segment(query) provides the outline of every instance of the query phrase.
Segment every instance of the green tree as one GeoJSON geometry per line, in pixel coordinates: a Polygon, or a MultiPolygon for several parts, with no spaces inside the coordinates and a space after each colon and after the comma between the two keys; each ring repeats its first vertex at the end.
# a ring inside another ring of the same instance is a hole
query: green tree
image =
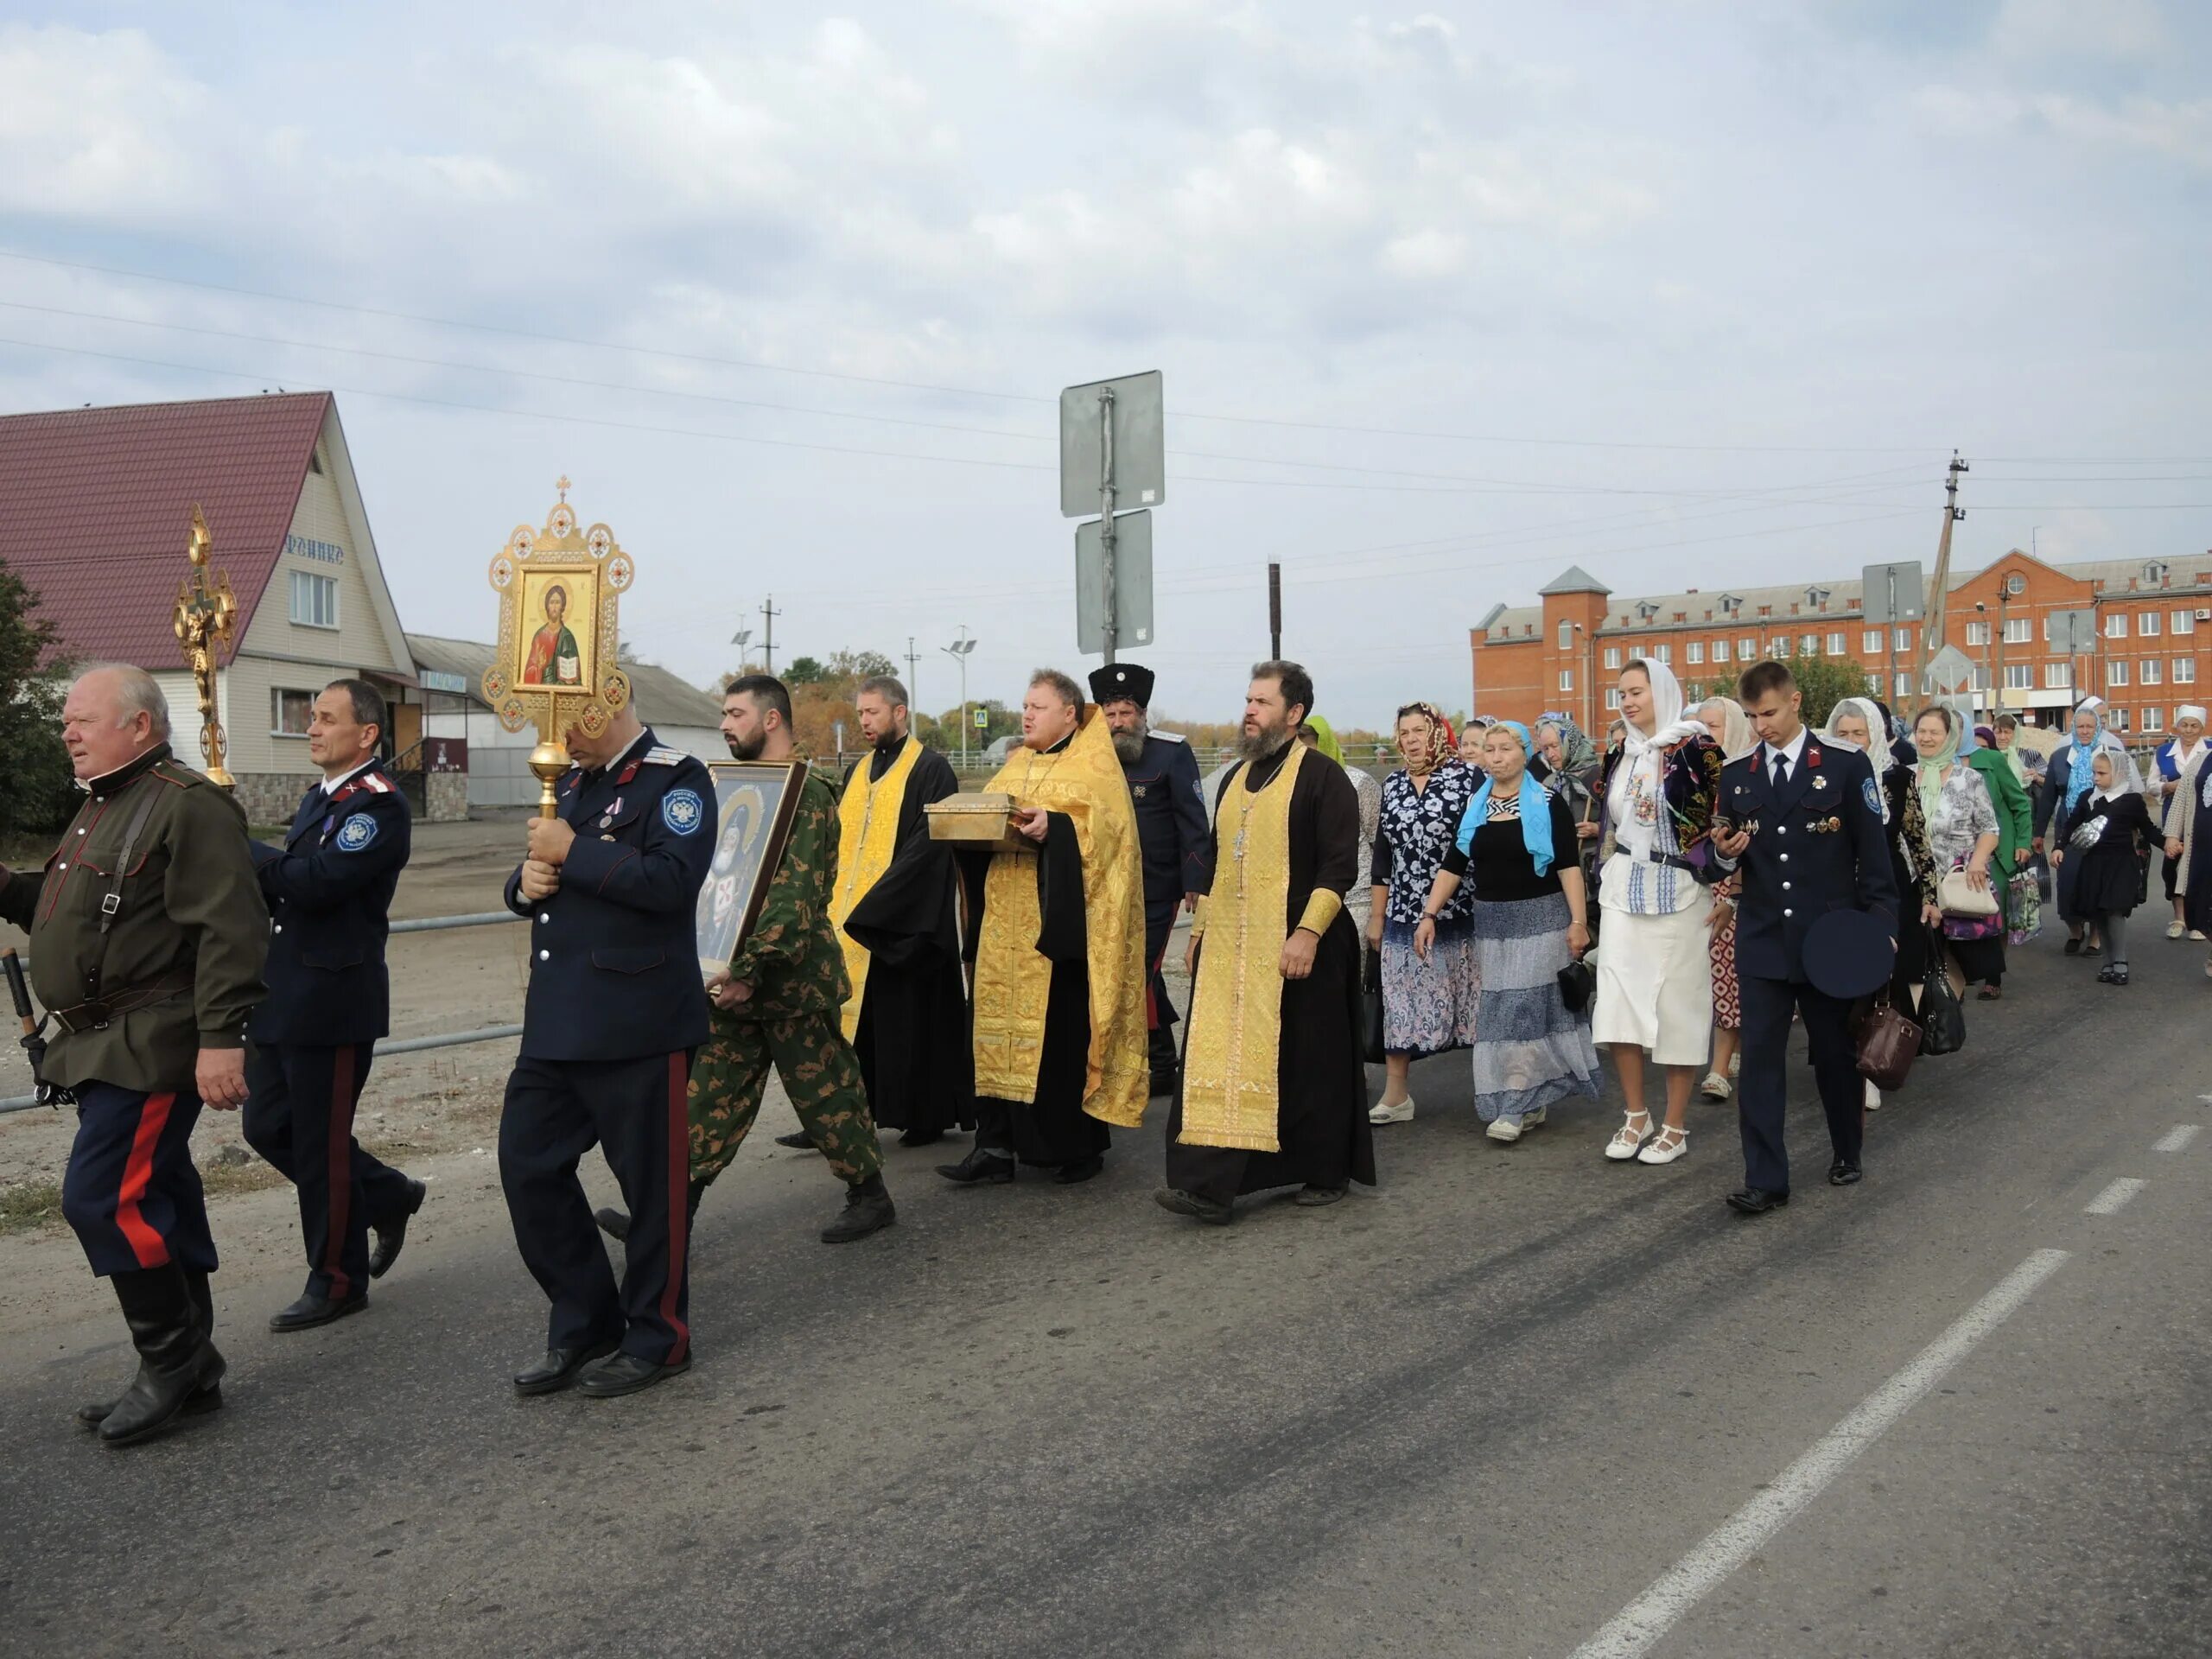
{"type": "Polygon", "coordinates": [[[823,664],[811,656],[801,656],[791,660],[780,677],[787,687],[815,683],[830,677],[823,664]]]}
{"type": "Polygon", "coordinates": [[[0,564],[0,778],[7,780],[0,793],[0,836],[54,833],[66,825],[75,808],[73,772],[60,736],[60,710],[67,689],[70,667],[57,653],[58,634],[52,621],[38,614],[39,596],[12,570],[0,564]]]}
{"type": "MultiPolygon", "coordinates": [[[[1783,660],[1796,680],[1802,696],[1802,716],[1808,726],[1824,725],[1837,702],[1847,696],[1863,696],[1871,695],[1867,674],[1849,659],[1801,654],[1783,660]]],[[[1686,704],[1691,707],[1713,695],[1737,697],[1737,677],[1721,672],[1685,686],[1686,704]]]]}

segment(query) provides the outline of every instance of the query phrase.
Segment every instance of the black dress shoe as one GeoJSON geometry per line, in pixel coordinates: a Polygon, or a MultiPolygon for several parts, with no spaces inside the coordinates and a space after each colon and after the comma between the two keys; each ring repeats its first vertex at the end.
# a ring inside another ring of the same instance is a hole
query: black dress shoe
{"type": "Polygon", "coordinates": [[[1013,1160],[987,1152],[979,1146],[974,1149],[958,1164],[937,1166],[936,1173],[950,1181],[963,1185],[981,1183],[1007,1184],[1015,1179],[1015,1165],[1013,1160]]]}
{"type": "Polygon", "coordinates": [[[368,1273],[372,1279],[383,1277],[394,1263],[404,1244],[408,1222],[421,1209],[428,1192],[424,1183],[410,1180],[411,1196],[407,1208],[393,1217],[371,1224],[375,1241],[368,1263],[368,1273]]]}
{"type": "Polygon", "coordinates": [[[843,1213],[821,1232],[821,1240],[827,1244],[855,1241],[895,1223],[896,1210],[880,1174],[849,1187],[843,1213]]]}
{"type": "Polygon", "coordinates": [[[327,1324],[365,1309],[368,1300],[365,1292],[340,1300],[308,1293],[269,1319],[269,1330],[280,1333],[303,1330],[327,1324]]]}
{"type": "Polygon", "coordinates": [[[1074,1185],[1087,1181],[1102,1173],[1103,1166],[1103,1156],[1093,1155],[1065,1165],[1056,1171],[1052,1179],[1058,1185],[1074,1185]]]}
{"type": "Polygon", "coordinates": [[[1335,1204],[1347,1197],[1348,1188],[1344,1186],[1327,1187],[1307,1185],[1294,1197],[1294,1203],[1301,1207],[1321,1207],[1335,1204]]]}
{"type": "Polygon", "coordinates": [[[941,1128],[925,1130],[910,1130],[900,1134],[899,1144],[903,1147],[921,1147],[937,1143],[944,1138],[944,1132],[941,1128]]]}
{"type": "Polygon", "coordinates": [[[785,1147],[800,1150],[812,1150],[814,1143],[805,1130],[802,1129],[773,1137],[774,1143],[785,1147]]]}
{"type": "Polygon", "coordinates": [[[635,1393],[690,1370],[690,1359],[688,1351],[683,1358],[671,1362],[659,1362],[622,1351],[583,1375],[576,1384],[576,1392],[594,1398],[608,1398],[635,1393]]]}
{"type": "Polygon", "coordinates": [[[1859,1183],[1863,1178],[1863,1172],[1857,1163],[1840,1159],[1833,1162],[1827,1173],[1827,1179],[1830,1185],[1842,1186],[1859,1183]]]}
{"type": "Polygon", "coordinates": [[[518,1393],[528,1395],[548,1394],[571,1387],[584,1368],[613,1352],[619,1344],[614,1338],[579,1348],[549,1348],[542,1362],[515,1375],[512,1382],[518,1393]]]}
{"type": "Polygon", "coordinates": [[[1179,1189],[1164,1188],[1155,1191],[1154,1200],[1160,1207],[1173,1213],[1191,1217],[1208,1225],[1226,1226],[1234,1220],[1233,1208],[1229,1205],[1205,1198],[1179,1189]]]}
{"type": "Polygon", "coordinates": [[[1726,1196],[1725,1201],[1730,1207],[1745,1215],[1758,1215],[1787,1205],[1789,1195],[1786,1192],[1776,1192],[1755,1187],[1748,1186],[1726,1196]]]}
{"type": "Polygon", "coordinates": [[[1172,1096],[1179,1087],[1179,1075],[1175,1070],[1155,1070],[1150,1075],[1149,1097],[1172,1096]]]}

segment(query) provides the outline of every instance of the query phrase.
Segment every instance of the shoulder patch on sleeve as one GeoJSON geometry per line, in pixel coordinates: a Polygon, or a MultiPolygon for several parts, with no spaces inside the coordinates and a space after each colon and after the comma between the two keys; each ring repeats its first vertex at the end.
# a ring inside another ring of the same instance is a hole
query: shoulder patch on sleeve
{"type": "Polygon", "coordinates": [[[705,810],[701,794],[689,788],[677,788],[670,791],[661,798],[660,810],[664,822],[670,830],[678,835],[688,836],[696,831],[705,820],[705,810]]]}
{"type": "Polygon", "coordinates": [[[333,838],[334,846],[341,852],[359,852],[368,847],[377,836],[378,827],[373,816],[363,810],[349,816],[339,828],[333,838]]]}
{"type": "Polygon", "coordinates": [[[675,765],[690,757],[686,751],[665,746],[656,746],[648,749],[642,757],[643,763],[656,765],[675,765]]]}

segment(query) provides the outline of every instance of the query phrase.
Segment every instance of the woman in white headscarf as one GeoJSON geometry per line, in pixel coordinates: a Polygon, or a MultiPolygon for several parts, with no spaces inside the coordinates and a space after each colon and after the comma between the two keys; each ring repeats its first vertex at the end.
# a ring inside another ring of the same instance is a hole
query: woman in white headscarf
{"type": "MultiPolygon", "coordinates": [[[[2177,840],[2189,794],[2212,746],[2205,741],[2206,710],[2202,705],[2183,704],[2176,710],[2174,735],[2157,749],[2147,804],[2162,840],[2177,840]]],[[[2179,861],[2171,856],[2164,861],[2163,882],[2165,893],[2174,913],[2166,928],[2166,938],[2205,940],[2203,930],[2189,930],[2184,912],[2184,899],[2178,887],[2179,861]]]]}
{"type": "MultiPolygon", "coordinates": [[[[2113,753],[2124,786],[2140,793],[2144,786],[2139,770],[2117,736],[2106,728],[2103,699],[2092,696],[2083,699],[2073,713],[2071,740],[2050,757],[2044,786],[2035,806],[2033,851],[2046,852],[2046,839],[2063,840],[2063,826],[2093,786],[2093,758],[2100,748],[2113,753]]],[[[2099,954],[2102,944],[2091,918],[2075,903],[2075,888],[2082,863],[2074,860],[2075,876],[2059,871],[2056,883],[2057,905],[2069,930],[2064,955],[2099,954]]]]}
{"type": "Polygon", "coordinates": [[[1611,1049],[1628,1109],[1624,1123],[1605,1148],[1607,1159],[1664,1165],[1681,1156],[1687,1148],[1686,1115],[1698,1071],[1709,1056],[1713,1001],[1707,931],[1711,882],[1720,875],[1708,838],[1724,758],[1702,721],[1685,717],[1681,685],[1667,664],[1636,658],[1622,669],[1617,688],[1624,738],[1607,755],[1598,795],[1604,806],[1599,843],[1600,931],[1592,1038],[1611,1049]],[[1667,1071],[1665,1124],[1656,1137],[1643,1099],[1645,1056],[1667,1071]]]}
{"type": "MultiPolygon", "coordinates": [[[[1713,1027],[1709,1069],[1698,1090],[1703,1098],[1726,1102],[1732,1094],[1732,1080],[1738,1066],[1741,1019],[1740,995],[1735,965],[1736,901],[1740,893],[1740,876],[1732,873],[1714,885],[1709,925],[1709,957],[1713,1011],[1713,1027]]],[[[1757,747],[1758,738],[1740,703],[1727,696],[1714,695],[1700,705],[1699,717],[1722,749],[1725,762],[1740,759],[1757,747]]]]}

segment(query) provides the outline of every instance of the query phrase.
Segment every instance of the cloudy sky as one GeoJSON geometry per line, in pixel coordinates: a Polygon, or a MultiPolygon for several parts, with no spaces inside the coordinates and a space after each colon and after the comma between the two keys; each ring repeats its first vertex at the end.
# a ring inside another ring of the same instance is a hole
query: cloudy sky
{"type": "Polygon", "coordinates": [[[1036,663],[1077,668],[1071,525],[1058,515],[1056,394],[1063,385],[1157,368],[1167,385],[1168,497],[1155,518],[1159,711],[1225,718],[1265,638],[1264,565],[1284,564],[1287,651],[1308,663],[1338,724],[1380,721],[1404,697],[1468,702],[1467,626],[1578,561],[1623,593],[1849,573],[1872,560],[1933,556],[1948,451],[1972,461],[1959,556],[1970,565],[2031,540],[2055,559],[2191,554],[2212,546],[2212,365],[2204,289],[2212,198],[2212,8],[2139,0],[1720,0],[1567,7],[1309,0],[902,0],[836,10],[708,3],[311,6],[0,3],[0,410],[334,387],[401,614],[417,631],[487,637],[486,563],[517,520],[541,518],[558,474],[639,559],[625,631],[639,653],[703,681],[732,662],[729,638],[773,594],[779,652],[918,649],[924,706],[957,696],[947,641],[973,632],[972,693],[1009,696],[1036,663]]]}

